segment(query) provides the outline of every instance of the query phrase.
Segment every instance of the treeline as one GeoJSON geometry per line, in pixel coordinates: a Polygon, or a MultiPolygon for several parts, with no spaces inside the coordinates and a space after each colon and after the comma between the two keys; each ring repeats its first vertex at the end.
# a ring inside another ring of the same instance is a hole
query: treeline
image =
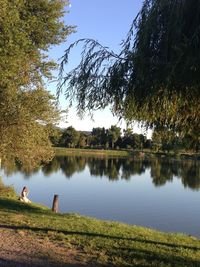
{"type": "Polygon", "coordinates": [[[72,148],[83,148],[106,149],[133,149],[140,150],[147,149],[155,151],[162,151],[166,152],[183,150],[181,151],[199,152],[200,148],[200,141],[198,135],[195,137],[190,135],[186,135],[182,137],[175,133],[169,130],[165,129],[154,129],[151,139],[147,139],[146,135],[134,133],[132,129],[130,128],[123,130],[115,125],[113,125],[108,129],[99,127],[93,128],[91,132],[89,131],[77,131],[74,127],[70,126],[65,129],[58,128],[52,125],[48,125],[48,130],[50,133],[50,139],[53,145],[54,146],[72,148]]]}
{"type": "Polygon", "coordinates": [[[122,132],[121,128],[116,126],[117,125],[113,125],[108,129],[97,127],[98,128],[93,128],[91,132],[83,131],[77,131],[71,126],[65,129],[53,128],[51,136],[51,141],[54,146],[66,147],[71,148],[84,148],[107,149],[136,149],[151,148],[151,140],[146,137],[145,135],[141,134],[133,133],[132,129],[127,129],[122,132]]]}

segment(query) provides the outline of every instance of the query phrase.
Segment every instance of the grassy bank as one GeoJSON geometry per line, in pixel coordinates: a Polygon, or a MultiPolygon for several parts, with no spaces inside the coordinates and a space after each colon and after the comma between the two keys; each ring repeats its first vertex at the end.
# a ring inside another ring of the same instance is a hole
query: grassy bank
{"type": "Polygon", "coordinates": [[[55,147],[54,150],[55,148],[56,155],[61,156],[69,155],[73,155],[96,156],[110,156],[115,157],[113,156],[120,157],[125,157],[133,155],[132,151],[120,150],[113,150],[95,149],[88,149],[70,148],[65,148],[55,147]]]}
{"type": "Polygon", "coordinates": [[[101,266],[133,266],[148,267],[146,266],[165,267],[175,266],[185,267],[200,266],[200,242],[198,239],[181,234],[172,234],[164,233],[137,226],[132,226],[115,222],[102,221],[87,217],[76,215],[78,214],[54,214],[48,208],[33,204],[26,204],[19,202],[12,188],[5,188],[1,183],[0,188],[0,228],[13,229],[25,235],[30,235],[56,243],[61,247],[65,247],[67,251],[73,249],[79,252],[79,259],[81,263],[101,264],[101,266]]]}
{"type": "Polygon", "coordinates": [[[114,150],[94,149],[87,149],[71,148],[67,148],[55,147],[55,154],[59,156],[74,155],[81,156],[79,155],[90,156],[94,156],[115,157],[132,157],[134,156],[144,158],[149,158],[164,157],[180,159],[189,159],[200,160],[200,154],[198,153],[187,152],[181,151],[172,151],[168,152],[158,151],[154,151],[149,149],[137,150],[114,150]]]}

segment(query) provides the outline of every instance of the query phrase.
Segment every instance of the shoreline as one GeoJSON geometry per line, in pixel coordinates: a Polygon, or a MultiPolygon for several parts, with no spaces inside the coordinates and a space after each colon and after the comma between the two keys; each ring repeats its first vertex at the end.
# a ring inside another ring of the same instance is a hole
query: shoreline
{"type": "Polygon", "coordinates": [[[54,147],[54,152],[55,150],[56,155],[60,156],[71,155],[75,155],[80,156],[78,155],[90,156],[94,156],[115,157],[135,157],[147,159],[155,158],[160,157],[158,158],[163,158],[178,159],[183,160],[187,159],[196,160],[200,160],[200,153],[184,152],[179,151],[175,152],[171,152],[167,153],[162,151],[157,151],[159,152],[148,150],[127,150],[123,149],[121,150],[115,150],[95,149],[88,149],[72,148],[54,147]]]}

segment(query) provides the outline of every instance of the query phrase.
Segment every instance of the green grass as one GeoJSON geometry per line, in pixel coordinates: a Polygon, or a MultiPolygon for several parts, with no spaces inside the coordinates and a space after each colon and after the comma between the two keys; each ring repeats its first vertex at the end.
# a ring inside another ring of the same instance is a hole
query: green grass
{"type": "Polygon", "coordinates": [[[88,149],[70,148],[64,148],[54,147],[56,155],[61,156],[69,155],[73,155],[96,156],[109,156],[126,157],[132,155],[132,151],[124,150],[113,150],[95,149],[88,149]]]}
{"type": "Polygon", "coordinates": [[[32,234],[42,238],[57,242],[68,247],[83,251],[83,256],[92,258],[94,263],[99,263],[105,265],[111,264],[117,266],[135,266],[146,267],[150,266],[161,267],[185,267],[200,266],[200,242],[197,238],[188,236],[181,234],[172,234],[160,232],[146,228],[108,221],[103,221],[75,214],[56,214],[47,208],[36,204],[25,204],[19,201],[13,194],[7,195],[6,191],[11,189],[2,189],[4,185],[0,184],[0,191],[5,193],[0,194],[0,226],[9,229],[14,229],[17,231],[27,231],[32,234]]]}
{"type": "Polygon", "coordinates": [[[198,153],[187,152],[187,153],[183,151],[171,151],[167,153],[168,152],[158,151],[154,151],[149,149],[137,150],[125,149],[119,150],[115,150],[95,149],[89,149],[69,148],[55,147],[54,149],[57,156],[66,156],[70,155],[83,156],[91,156],[96,157],[94,156],[101,157],[99,156],[108,157],[132,157],[134,156],[144,158],[142,157],[148,158],[163,157],[167,157],[179,159],[200,159],[200,154],[198,153]]]}
{"type": "Polygon", "coordinates": [[[1,177],[0,178],[0,197],[3,197],[12,198],[16,196],[16,194],[13,187],[10,186],[8,187],[3,184],[1,177]]]}

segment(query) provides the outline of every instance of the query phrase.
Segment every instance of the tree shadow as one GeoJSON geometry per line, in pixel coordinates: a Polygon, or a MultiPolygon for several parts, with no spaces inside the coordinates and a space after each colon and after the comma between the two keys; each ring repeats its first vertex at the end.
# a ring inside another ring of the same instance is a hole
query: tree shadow
{"type": "MultiPolygon", "coordinates": [[[[43,263],[37,263],[33,262],[29,263],[28,262],[12,260],[4,259],[0,258],[0,266],[3,267],[38,267],[73,267],[81,267],[86,266],[85,264],[81,264],[63,263],[57,262],[55,263],[46,261],[43,263]]],[[[113,265],[101,265],[97,264],[93,265],[94,264],[88,264],[87,267],[95,267],[93,266],[100,267],[110,267],[113,265]]]]}
{"type": "Polygon", "coordinates": [[[2,198],[4,199],[0,199],[0,208],[6,211],[22,212],[29,213],[42,213],[42,214],[46,213],[50,213],[51,211],[41,209],[41,207],[33,206],[32,204],[28,204],[21,202],[22,201],[6,198],[2,198]]]}
{"type": "Polygon", "coordinates": [[[145,258],[146,262],[151,262],[151,266],[154,267],[160,266],[160,263],[162,263],[162,266],[170,266],[183,267],[181,266],[188,267],[199,267],[200,265],[200,260],[196,260],[186,256],[184,257],[176,255],[169,255],[169,253],[164,254],[164,252],[157,253],[149,249],[145,249],[139,248],[140,249],[134,248],[121,247],[117,248],[115,246],[115,252],[111,254],[113,255],[111,256],[116,256],[120,254],[120,256],[125,257],[127,257],[128,254],[129,259],[144,260],[145,258]]]}
{"type": "Polygon", "coordinates": [[[0,224],[0,228],[10,229],[19,230],[24,230],[36,232],[42,232],[46,233],[50,232],[61,233],[67,235],[76,235],[89,237],[94,238],[102,238],[115,240],[124,241],[137,242],[147,244],[151,244],[159,246],[167,247],[177,249],[185,249],[189,250],[200,251],[200,246],[196,246],[182,245],[183,244],[177,245],[172,243],[156,241],[147,239],[137,238],[138,237],[134,238],[120,236],[108,235],[100,233],[92,232],[71,231],[65,230],[60,230],[48,227],[44,227],[42,228],[38,227],[24,226],[12,225],[0,224]]]}
{"type": "MultiPolygon", "coordinates": [[[[188,249],[192,252],[200,252],[200,243],[197,239],[197,246],[192,245],[178,244],[147,239],[136,237],[129,237],[106,234],[96,232],[59,230],[55,228],[51,227],[34,227],[26,225],[23,226],[19,225],[14,225],[0,224],[0,229],[24,230],[29,231],[38,232],[42,232],[46,234],[50,231],[51,232],[60,233],[66,235],[82,236],[88,238],[99,238],[108,239],[114,243],[123,241],[128,242],[128,246],[124,243],[120,248],[114,247],[112,250],[112,256],[116,255],[117,256],[121,255],[125,258],[129,258],[130,262],[132,258],[140,260],[144,259],[148,262],[155,261],[160,262],[164,262],[166,265],[171,264],[168,266],[184,266],[188,267],[195,266],[200,266],[200,260],[191,259],[187,256],[171,255],[169,258],[169,253],[167,253],[167,250],[171,249],[177,251],[187,250],[186,255],[188,255],[188,249]],[[153,251],[147,248],[145,250],[145,244],[153,245],[157,247],[158,252],[153,251]],[[131,246],[138,241],[140,247],[139,249],[131,247],[131,246]],[[158,251],[166,251],[166,256],[164,252],[160,253],[158,251]]],[[[10,199],[0,199],[0,209],[16,212],[17,213],[35,213],[43,215],[45,214],[48,215],[52,214],[51,210],[43,210],[39,207],[23,203],[19,201],[10,199]]],[[[16,263],[9,262],[4,265],[6,266],[21,266],[16,263]]],[[[58,266],[65,266],[74,267],[77,265],[55,265],[58,266]]],[[[145,263],[141,266],[142,267],[146,267],[145,263]]],[[[0,260],[0,266],[5,266],[1,264],[1,258],[0,260]]],[[[61,214],[55,215],[53,216],[61,216],[61,214]]],[[[53,265],[48,265],[53,267],[53,265]]],[[[20,265],[25,266],[27,265],[20,265]]]]}
{"type": "MultiPolygon", "coordinates": [[[[141,261],[139,267],[145,267],[150,266],[142,262],[143,261],[150,262],[152,267],[157,267],[161,262],[165,265],[162,266],[171,266],[200,267],[200,259],[196,260],[187,256],[189,255],[188,250],[196,250],[194,251],[200,250],[200,247],[181,245],[177,245],[169,243],[163,242],[158,242],[151,240],[145,240],[138,238],[130,238],[108,235],[96,233],[89,232],[67,231],[60,231],[55,229],[49,228],[44,228],[24,226],[20,226],[0,225],[0,228],[12,229],[17,230],[28,230],[37,232],[38,231],[46,233],[49,231],[53,232],[60,233],[67,235],[76,235],[94,238],[104,238],[112,240],[115,242],[115,240],[123,241],[123,240],[148,244],[152,244],[158,247],[157,251],[152,251],[152,249],[147,247],[146,249],[140,245],[139,244],[140,248],[132,247],[130,246],[134,243],[130,243],[129,247],[122,246],[118,247],[114,246],[112,249],[111,255],[112,257],[119,256],[125,259],[126,258],[130,264],[133,260],[141,261]],[[181,254],[179,255],[173,255],[173,250],[169,253],[168,246],[176,251],[180,250],[181,254]],[[181,256],[183,248],[187,251],[186,256],[181,256]]],[[[92,265],[95,266],[100,266],[98,267],[109,266],[107,265],[92,265]]],[[[75,267],[77,265],[64,265],[64,266],[75,267]]],[[[18,266],[17,264],[12,266],[18,266]]],[[[55,265],[60,267],[61,265],[55,265]]],[[[132,266],[137,266],[133,264],[132,266]]],[[[8,264],[4,266],[9,266],[8,264]]],[[[53,267],[54,265],[49,265],[53,267]]],[[[119,266],[124,266],[123,264],[119,266]]],[[[108,253],[109,256],[109,250],[108,253]]]]}

